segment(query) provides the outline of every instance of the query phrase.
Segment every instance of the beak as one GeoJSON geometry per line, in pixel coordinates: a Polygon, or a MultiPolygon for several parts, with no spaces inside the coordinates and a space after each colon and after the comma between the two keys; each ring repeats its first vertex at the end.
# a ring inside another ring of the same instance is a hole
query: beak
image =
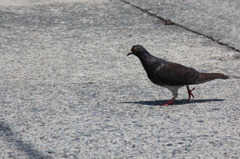
{"type": "Polygon", "coordinates": [[[126,55],[128,56],[132,54],[134,53],[131,52],[126,55]]]}

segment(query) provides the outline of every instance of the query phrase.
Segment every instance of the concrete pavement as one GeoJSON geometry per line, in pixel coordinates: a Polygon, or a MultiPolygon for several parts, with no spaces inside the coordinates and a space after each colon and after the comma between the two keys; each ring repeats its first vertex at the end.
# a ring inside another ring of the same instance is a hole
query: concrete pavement
{"type": "MultiPolygon", "coordinates": [[[[50,1],[12,1],[0,1],[0,71],[0,154],[1,158],[166,158],[238,158],[240,154],[240,134],[239,127],[240,121],[239,110],[240,98],[240,77],[239,52],[231,48],[238,48],[238,30],[234,33],[213,30],[212,39],[204,32],[209,26],[198,31],[201,26],[190,28],[184,23],[177,25],[166,25],[158,18],[170,14],[167,18],[178,24],[179,17],[171,18],[172,12],[168,11],[152,15],[145,11],[142,5],[151,1],[130,1],[126,2],[118,0],[108,1],[50,1]],[[149,81],[138,59],[132,56],[126,57],[133,44],[141,44],[154,55],[165,59],[208,72],[220,72],[231,76],[229,80],[217,80],[195,86],[193,93],[196,97],[189,103],[183,103],[187,98],[187,92],[184,88],[180,89],[177,104],[168,107],[156,105],[171,98],[171,93],[166,89],[156,86],[149,81]],[[222,46],[214,39],[220,34],[229,41],[222,46]]],[[[191,18],[183,15],[179,20],[185,22],[193,20],[191,24],[199,23],[194,17],[195,12],[191,12],[191,18]]],[[[177,11],[181,11],[182,3],[175,3],[177,11]]],[[[191,2],[185,1],[187,6],[195,6],[191,2]]],[[[238,11],[230,13],[238,17],[238,11]]],[[[158,7],[153,2],[150,8],[158,7]]],[[[197,9],[204,5],[195,5],[197,9]]],[[[218,18],[214,19],[218,23],[218,18]]]]}
{"type": "Polygon", "coordinates": [[[232,49],[240,51],[240,15],[240,1],[232,1],[218,0],[214,1],[204,0],[201,1],[197,0],[186,0],[182,1],[174,0],[163,0],[165,1],[152,0],[148,1],[144,0],[123,0],[124,2],[134,6],[140,8],[146,12],[155,16],[163,19],[172,21],[176,24],[180,26],[198,34],[203,35],[209,38],[222,45],[225,45],[232,48],[232,49]]]}

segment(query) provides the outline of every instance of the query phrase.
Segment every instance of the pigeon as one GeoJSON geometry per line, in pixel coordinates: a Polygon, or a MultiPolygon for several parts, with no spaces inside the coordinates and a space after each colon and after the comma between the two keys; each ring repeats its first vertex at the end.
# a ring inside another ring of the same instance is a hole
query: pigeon
{"type": "Polygon", "coordinates": [[[188,94],[188,97],[187,102],[189,101],[192,96],[194,99],[194,94],[193,96],[192,91],[196,88],[190,89],[188,85],[192,85],[204,83],[215,79],[228,79],[229,77],[223,74],[219,73],[206,73],[198,71],[197,70],[190,67],[187,67],[177,63],[170,62],[160,58],[154,56],[149,53],[143,46],[139,45],[134,45],[131,50],[132,51],[126,55],[128,56],[132,54],[138,57],[140,60],[146,72],[149,79],[155,84],[164,87],[168,89],[172,92],[173,96],[171,100],[169,101],[170,102],[158,104],[167,106],[171,104],[174,104],[174,100],[177,98],[178,94],[178,89],[184,86],[186,86],[188,94]]]}

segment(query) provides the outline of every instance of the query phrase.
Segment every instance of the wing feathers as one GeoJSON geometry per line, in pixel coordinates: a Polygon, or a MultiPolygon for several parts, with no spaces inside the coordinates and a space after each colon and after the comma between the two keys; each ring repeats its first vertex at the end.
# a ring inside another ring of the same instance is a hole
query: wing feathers
{"type": "Polygon", "coordinates": [[[186,67],[182,65],[165,61],[164,62],[163,64],[164,66],[156,72],[155,77],[159,80],[163,82],[164,84],[172,86],[183,85],[193,84],[195,80],[199,78],[199,75],[200,73],[194,69],[189,67],[186,67]]]}
{"type": "Polygon", "coordinates": [[[155,78],[161,82],[162,83],[170,86],[189,85],[194,84],[198,84],[202,83],[216,79],[226,79],[230,77],[220,73],[201,73],[194,69],[189,67],[185,67],[185,66],[179,64],[166,61],[162,61],[161,65],[155,73],[155,78]]]}

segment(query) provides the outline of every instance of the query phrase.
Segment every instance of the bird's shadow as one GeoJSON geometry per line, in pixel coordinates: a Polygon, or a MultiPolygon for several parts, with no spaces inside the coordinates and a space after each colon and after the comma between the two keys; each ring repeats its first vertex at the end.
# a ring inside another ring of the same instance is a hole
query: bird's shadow
{"type": "MultiPolygon", "coordinates": [[[[174,100],[174,105],[179,105],[188,104],[195,103],[199,103],[214,102],[212,101],[216,102],[220,102],[225,100],[223,99],[207,99],[191,100],[190,102],[186,102],[186,99],[181,99],[183,100],[174,100]]],[[[158,100],[154,101],[143,101],[127,102],[120,102],[123,103],[131,103],[135,104],[150,105],[158,105],[162,103],[166,103],[170,100],[158,100]]]]}

